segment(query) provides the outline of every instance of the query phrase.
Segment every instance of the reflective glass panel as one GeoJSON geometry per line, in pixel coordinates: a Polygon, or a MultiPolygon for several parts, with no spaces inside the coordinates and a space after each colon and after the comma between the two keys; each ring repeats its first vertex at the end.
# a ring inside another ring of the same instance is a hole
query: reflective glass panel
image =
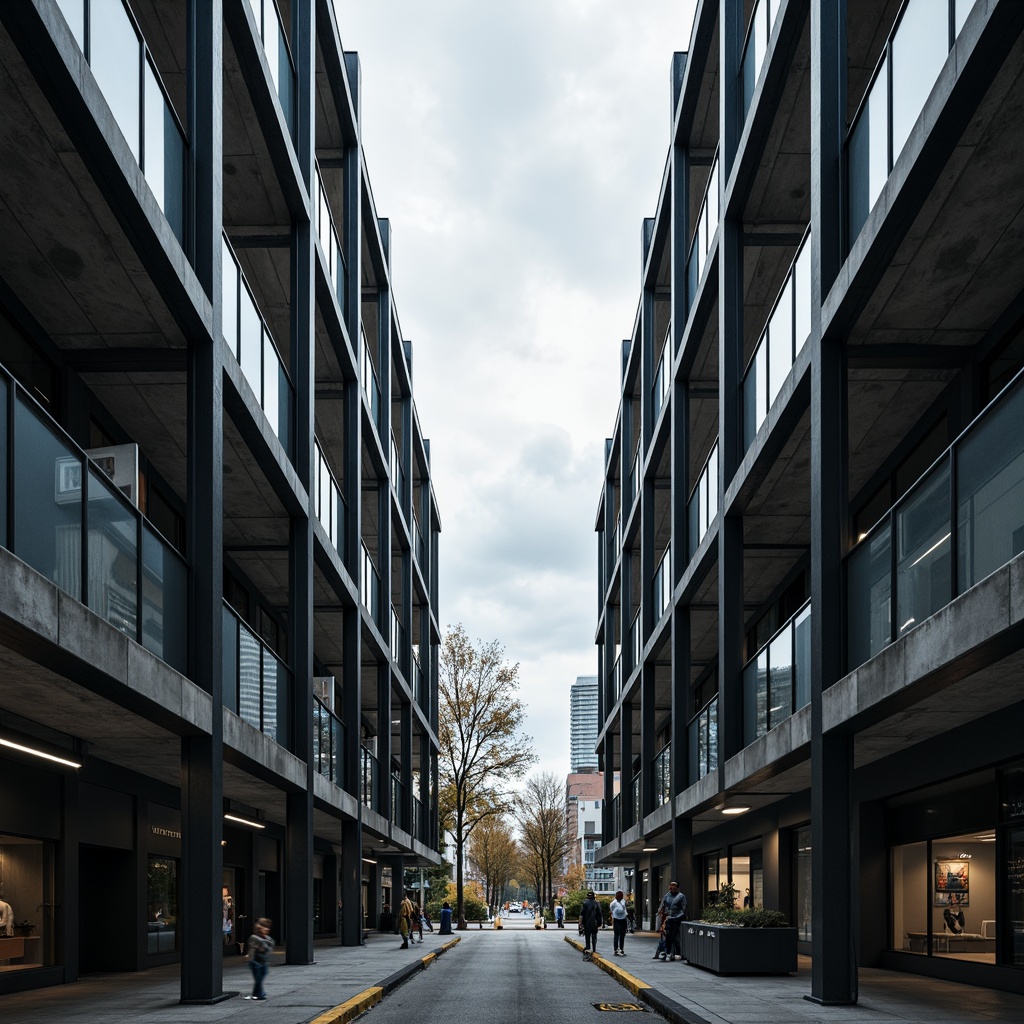
{"type": "Polygon", "coordinates": [[[137,635],[137,586],[138,560],[137,519],[118,497],[112,486],[95,469],[89,469],[88,512],[88,606],[113,626],[134,639],[137,635]]]}
{"type": "Polygon", "coordinates": [[[748,745],[756,739],[757,735],[757,663],[756,659],[749,662],[743,670],[743,709],[744,731],[744,745],[748,745]]]}
{"type": "Polygon", "coordinates": [[[185,564],[168,545],[144,524],[143,528],[142,643],[148,649],[180,672],[187,672],[188,623],[187,616],[188,573],[185,564]]]}
{"type": "Polygon", "coordinates": [[[1024,551],[1024,435],[1020,427],[1024,420],[1024,385],[1018,385],[1016,390],[1001,400],[978,424],[956,450],[958,514],[958,593],[963,592],[1024,551]]]}
{"type": "Polygon", "coordinates": [[[769,406],[774,402],[792,366],[793,325],[791,280],[787,280],[768,325],[769,369],[769,406]]]}
{"type": "Polygon", "coordinates": [[[278,690],[279,672],[283,677],[283,672],[276,658],[268,652],[264,651],[263,662],[262,731],[272,739],[276,739],[278,722],[278,690]]]}
{"type": "Polygon", "coordinates": [[[261,646],[246,626],[239,624],[239,714],[242,719],[259,730],[261,723],[260,715],[261,709],[260,689],[261,673],[261,646]]]}
{"type": "Polygon", "coordinates": [[[811,695],[811,609],[809,605],[794,621],[794,710],[798,710],[810,703],[811,695]]]}
{"type": "Polygon", "coordinates": [[[719,217],[719,165],[716,157],[711,173],[706,196],[708,230],[707,245],[709,249],[717,228],[719,217]]]}
{"type": "Polygon", "coordinates": [[[757,366],[756,359],[750,365],[743,381],[743,391],[742,395],[743,409],[743,444],[744,450],[750,447],[755,437],[758,428],[757,417],[757,366]]]}
{"type": "Polygon", "coordinates": [[[82,459],[52,433],[20,396],[16,399],[14,457],[14,553],[73,597],[81,601],[82,459]]]}
{"type": "Polygon", "coordinates": [[[810,265],[811,241],[808,236],[794,264],[792,276],[794,299],[794,328],[795,350],[798,354],[811,331],[811,292],[810,265]]]}
{"type": "Polygon", "coordinates": [[[7,427],[8,422],[7,403],[8,387],[6,381],[0,378],[0,546],[9,546],[7,535],[7,463],[8,456],[7,427]]]}
{"type": "Polygon", "coordinates": [[[258,400],[262,397],[261,378],[262,348],[262,323],[251,295],[243,280],[240,286],[240,341],[239,362],[244,375],[258,400]]]}
{"type": "Polygon", "coordinates": [[[887,62],[883,61],[855,126],[850,136],[848,146],[849,210],[849,242],[853,244],[881,191],[888,176],[889,168],[888,161],[887,62]]]}
{"type": "Polygon", "coordinates": [[[767,392],[767,345],[762,342],[755,356],[754,364],[756,369],[757,388],[755,394],[756,407],[755,412],[755,426],[754,431],[755,435],[766,417],[768,409],[767,392]]]}
{"type": "Polygon", "coordinates": [[[768,728],[773,728],[792,714],[793,688],[793,643],[792,625],[783,630],[772,642],[769,649],[770,675],[770,700],[768,712],[768,728]]]}
{"type": "Polygon", "coordinates": [[[848,561],[848,669],[853,669],[867,661],[891,642],[890,604],[891,598],[891,528],[886,522],[853,551],[848,561]]]}
{"type": "Polygon", "coordinates": [[[145,138],[144,165],[145,178],[162,210],[165,205],[164,172],[164,131],[165,109],[164,98],[151,64],[147,59],[144,63],[145,138]]]}
{"type": "Polygon", "coordinates": [[[1024,826],[1011,828],[1007,840],[1006,919],[1008,923],[1002,927],[1006,940],[1003,962],[1016,966],[1024,966],[1024,826]]]}
{"type": "Polygon", "coordinates": [[[279,42],[280,28],[273,0],[264,0],[263,39],[264,47],[275,89],[279,88],[280,77],[279,60],[279,42]]]}
{"type": "Polygon", "coordinates": [[[121,0],[90,0],[90,65],[94,76],[120,129],[137,161],[140,156],[140,42],[121,0]]]}
{"type": "Polygon", "coordinates": [[[222,245],[222,334],[233,354],[238,360],[238,270],[230,248],[225,240],[222,245]]]}
{"type": "Polygon", "coordinates": [[[708,482],[708,529],[713,523],[718,511],[718,448],[717,443],[713,449],[707,466],[708,482]]]}
{"type": "Polygon", "coordinates": [[[892,141],[893,163],[897,159],[921,111],[948,54],[948,8],[946,3],[940,3],[935,0],[907,0],[900,22],[891,44],[892,62],[892,141]]]}
{"type": "Polygon", "coordinates": [[[223,630],[222,653],[223,677],[223,705],[228,710],[238,714],[238,653],[239,625],[236,616],[225,606],[223,612],[223,630]]]}
{"type": "Polygon", "coordinates": [[[977,0],[955,0],[954,6],[955,12],[954,32],[957,36],[962,29],[970,12],[974,6],[977,0]]]}
{"type": "Polygon", "coordinates": [[[708,705],[708,756],[707,765],[708,771],[716,770],[718,766],[718,699],[716,698],[708,705]]]}
{"type": "Polygon", "coordinates": [[[263,384],[262,406],[271,427],[275,434],[279,434],[279,362],[274,344],[268,332],[264,332],[263,341],[263,364],[265,368],[263,384]]]}
{"type": "Polygon", "coordinates": [[[897,559],[897,637],[914,627],[951,600],[949,463],[945,460],[926,478],[896,510],[897,559]]]}
{"type": "Polygon", "coordinates": [[[150,855],[148,866],[147,899],[147,954],[152,955],[174,952],[178,947],[177,917],[178,913],[178,873],[179,861],[175,858],[159,857],[150,855]]]}

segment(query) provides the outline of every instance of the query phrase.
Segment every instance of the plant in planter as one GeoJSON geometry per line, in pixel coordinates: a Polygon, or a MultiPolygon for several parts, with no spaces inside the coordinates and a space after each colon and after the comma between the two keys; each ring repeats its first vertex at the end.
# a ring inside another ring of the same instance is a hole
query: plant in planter
{"type": "Polygon", "coordinates": [[[13,922],[13,929],[15,936],[27,936],[32,935],[35,930],[35,924],[27,919],[20,922],[13,922]]]}
{"type": "Polygon", "coordinates": [[[726,882],[714,896],[707,900],[700,919],[685,924],[683,930],[684,957],[692,964],[722,974],[782,974],[795,972],[797,967],[796,929],[787,927],[785,915],[778,911],[751,907],[740,909],[735,907],[736,887],[726,882]]]}

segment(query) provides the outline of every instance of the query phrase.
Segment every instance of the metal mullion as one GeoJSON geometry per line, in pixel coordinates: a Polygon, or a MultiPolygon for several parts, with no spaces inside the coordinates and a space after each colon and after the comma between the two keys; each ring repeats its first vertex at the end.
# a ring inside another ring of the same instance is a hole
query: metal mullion
{"type": "Polygon", "coordinates": [[[137,38],[138,62],[139,129],[139,164],[144,176],[146,171],[146,92],[145,85],[146,47],[145,41],[133,18],[133,26],[136,30],[137,38]]]}
{"type": "Polygon", "coordinates": [[[953,602],[960,592],[959,566],[958,509],[958,493],[956,473],[957,464],[956,445],[952,444],[949,449],[949,518],[950,540],[950,574],[949,601],[953,602]]]}
{"type": "Polygon", "coordinates": [[[0,377],[7,386],[7,407],[5,411],[7,422],[6,461],[6,536],[3,540],[8,550],[14,554],[14,512],[15,506],[14,495],[15,429],[15,421],[16,383],[13,377],[5,374],[0,377]]]}
{"type": "Polygon", "coordinates": [[[89,490],[89,462],[85,455],[80,452],[78,456],[81,469],[81,474],[80,525],[81,532],[80,555],[80,591],[77,599],[87,607],[89,606],[87,569],[88,565],[88,529],[89,521],[88,512],[89,490]]]}
{"type": "Polygon", "coordinates": [[[135,638],[138,643],[142,644],[142,629],[143,617],[142,613],[144,561],[144,541],[143,518],[140,510],[136,509],[136,540],[137,544],[136,561],[136,619],[135,638]]]}
{"type": "Polygon", "coordinates": [[[890,627],[888,641],[889,645],[897,639],[896,628],[898,592],[897,569],[897,547],[898,546],[896,507],[895,503],[890,509],[888,514],[889,522],[890,545],[890,627]]]}
{"type": "Polygon", "coordinates": [[[91,39],[92,35],[91,28],[91,0],[84,0],[83,7],[83,50],[86,62],[91,67],[91,39]]]}

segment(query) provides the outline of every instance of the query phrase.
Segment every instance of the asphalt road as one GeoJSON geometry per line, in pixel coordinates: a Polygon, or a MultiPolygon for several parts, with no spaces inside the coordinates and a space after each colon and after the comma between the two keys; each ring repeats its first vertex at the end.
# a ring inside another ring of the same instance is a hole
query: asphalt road
{"type": "MultiPolygon", "coordinates": [[[[392,993],[360,1019],[368,1024],[409,1024],[410,1019],[458,1024],[542,1024],[557,1021],[561,1024],[605,1024],[622,1018],[594,1008],[593,1002],[637,1002],[633,996],[594,964],[583,961],[580,953],[562,939],[571,931],[551,928],[541,932],[516,923],[500,931],[468,932],[460,944],[392,993]]],[[[607,953],[611,952],[611,930],[600,933],[599,950],[603,938],[607,953]]],[[[643,1017],[652,1024],[662,1019],[649,1011],[643,1017]]],[[[628,957],[619,963],[628,970],[628,957]]]]}

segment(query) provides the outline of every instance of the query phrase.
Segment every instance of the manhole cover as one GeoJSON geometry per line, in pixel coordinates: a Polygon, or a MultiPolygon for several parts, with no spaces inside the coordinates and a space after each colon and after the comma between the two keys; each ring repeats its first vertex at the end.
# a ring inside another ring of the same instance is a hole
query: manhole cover
{"type": "Polygon", "coordinates": [[[591,1005],[600,1011],[615,1011],[613,1012],[627,1011],[646,1012],[646,1007],[640,1004],[626,1003],[598,1002],[591,1005]]]}

